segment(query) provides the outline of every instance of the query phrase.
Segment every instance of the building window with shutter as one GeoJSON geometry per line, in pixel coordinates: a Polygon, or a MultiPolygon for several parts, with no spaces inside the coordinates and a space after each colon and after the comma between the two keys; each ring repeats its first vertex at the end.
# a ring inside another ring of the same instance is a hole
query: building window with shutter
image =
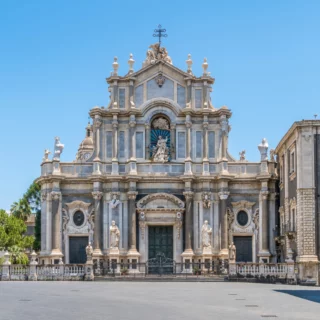
{"type": "Polygon", "coordinates": [[[203,135],[202,131],[196,131],[196,138],[195,136],[196,140],[196,158],[200,159],[201,157],[202,159],[202,135],[203,135]]]}
{"type": "Polygon", "coordinates": [[[106,134],[106,141],[107,145],[106,152],[106,157],[108,158],[112,158],[113,140],[112,142],[113,138],[113,134],[112,131],[107,131],[106,134]]]}
{"type": "Polygon", "coordinates": [[[209,131],[208,134],[208,154],[209,158],[215,158],[215,132],[213,131],[209,131]]]}
{"type": "Polygon", "coordinates": [[[120,88],[119,91],[119,108],[121,109],[125,109],[125,90],[124,88],[120,88]]]}
{"type": "Polygon", "coordinates": [[[125,133],[124,131],[120,131],[119,134],[119,157],[121,158],[125,158],[125,133]]]}

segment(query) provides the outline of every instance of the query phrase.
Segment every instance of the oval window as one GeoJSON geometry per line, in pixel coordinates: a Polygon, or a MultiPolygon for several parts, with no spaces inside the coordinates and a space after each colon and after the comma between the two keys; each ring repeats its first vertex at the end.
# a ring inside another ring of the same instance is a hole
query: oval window
{"type": "Polygon", "coordinates": [[[248,214],[244,211],[239,211],[237,215],[237,221],[240,226],[245,226],[248,222],[248,214]]]}
{"type": "Polygon", "coordinates": [[[84,215],[82,211],[78,211],[74,213],[73,218],[74,224],[77,226],[81,226],[84,222],[84,215]]]}

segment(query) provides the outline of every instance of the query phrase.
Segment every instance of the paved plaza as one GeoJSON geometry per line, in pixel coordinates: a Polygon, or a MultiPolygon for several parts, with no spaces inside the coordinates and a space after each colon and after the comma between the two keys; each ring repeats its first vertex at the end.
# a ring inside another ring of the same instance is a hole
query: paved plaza
{"type": "Polygon", "coordinates": [[[60,319],[76,320],[86,319],[90,320],[125,319],[153,320],[164,319],[226,319],[262,319],[267,318],[290,319],[319,319],[320,311],[320,289],[294,286],[234,283],[165,283],[153,282],[149,283],[113,282],[95,282],[91,283],[79,282],[0,282],[0,308],[1,320],[27,320],[60,319]]]}

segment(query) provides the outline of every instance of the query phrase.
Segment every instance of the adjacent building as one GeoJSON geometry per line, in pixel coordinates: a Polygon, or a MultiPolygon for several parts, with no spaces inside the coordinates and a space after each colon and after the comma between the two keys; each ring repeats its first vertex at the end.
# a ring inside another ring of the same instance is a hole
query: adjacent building
{"type": "Polygon", "coordinates": [[[320,227],[320,137],[320,120],[310,120],[306,121],[302,120],[294,123],[282,139],[275,150],[277,156],[279,173],[279,194],[280,192],[279,223],[278,234],[275,239],[277,244],[279,257],[282,262],[287,257],[292,255],[294,260],[299,264],[299,275],[300,279],[313,279],[317,281],[318,275],[318,266],[320,255],[320,241],[319,237],[320,227]]]}

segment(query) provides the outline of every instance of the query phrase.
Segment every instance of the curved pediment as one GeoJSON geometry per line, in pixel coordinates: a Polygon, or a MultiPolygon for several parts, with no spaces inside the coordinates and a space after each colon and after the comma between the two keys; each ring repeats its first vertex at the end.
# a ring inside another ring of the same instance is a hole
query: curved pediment
{"type": "Polygon", "coordinates": [[[184,202],[175,196],[171,194],[165,193],[153,193],[155,194],[150,194],[141,199],[137,204],[137,208],[140,209],[178,209],[183,210],[185,206],[184,202]]]}
{"type": "Polygon", "coordinates": [[[152,117],[153,113],[163,113],[167,114],[171,119],[172,117],[171,121],[173,121],[175,117],[179,115],[182,110],[182,109],[177,103],[170,99],[166,98],[156,98],[149,100],[142,104],[141,109],[140,107],[143,116],[147,114],[148,112],[148,117],[152,117]],[[150,116],[149,115],[150,112],[150,116]]]}

